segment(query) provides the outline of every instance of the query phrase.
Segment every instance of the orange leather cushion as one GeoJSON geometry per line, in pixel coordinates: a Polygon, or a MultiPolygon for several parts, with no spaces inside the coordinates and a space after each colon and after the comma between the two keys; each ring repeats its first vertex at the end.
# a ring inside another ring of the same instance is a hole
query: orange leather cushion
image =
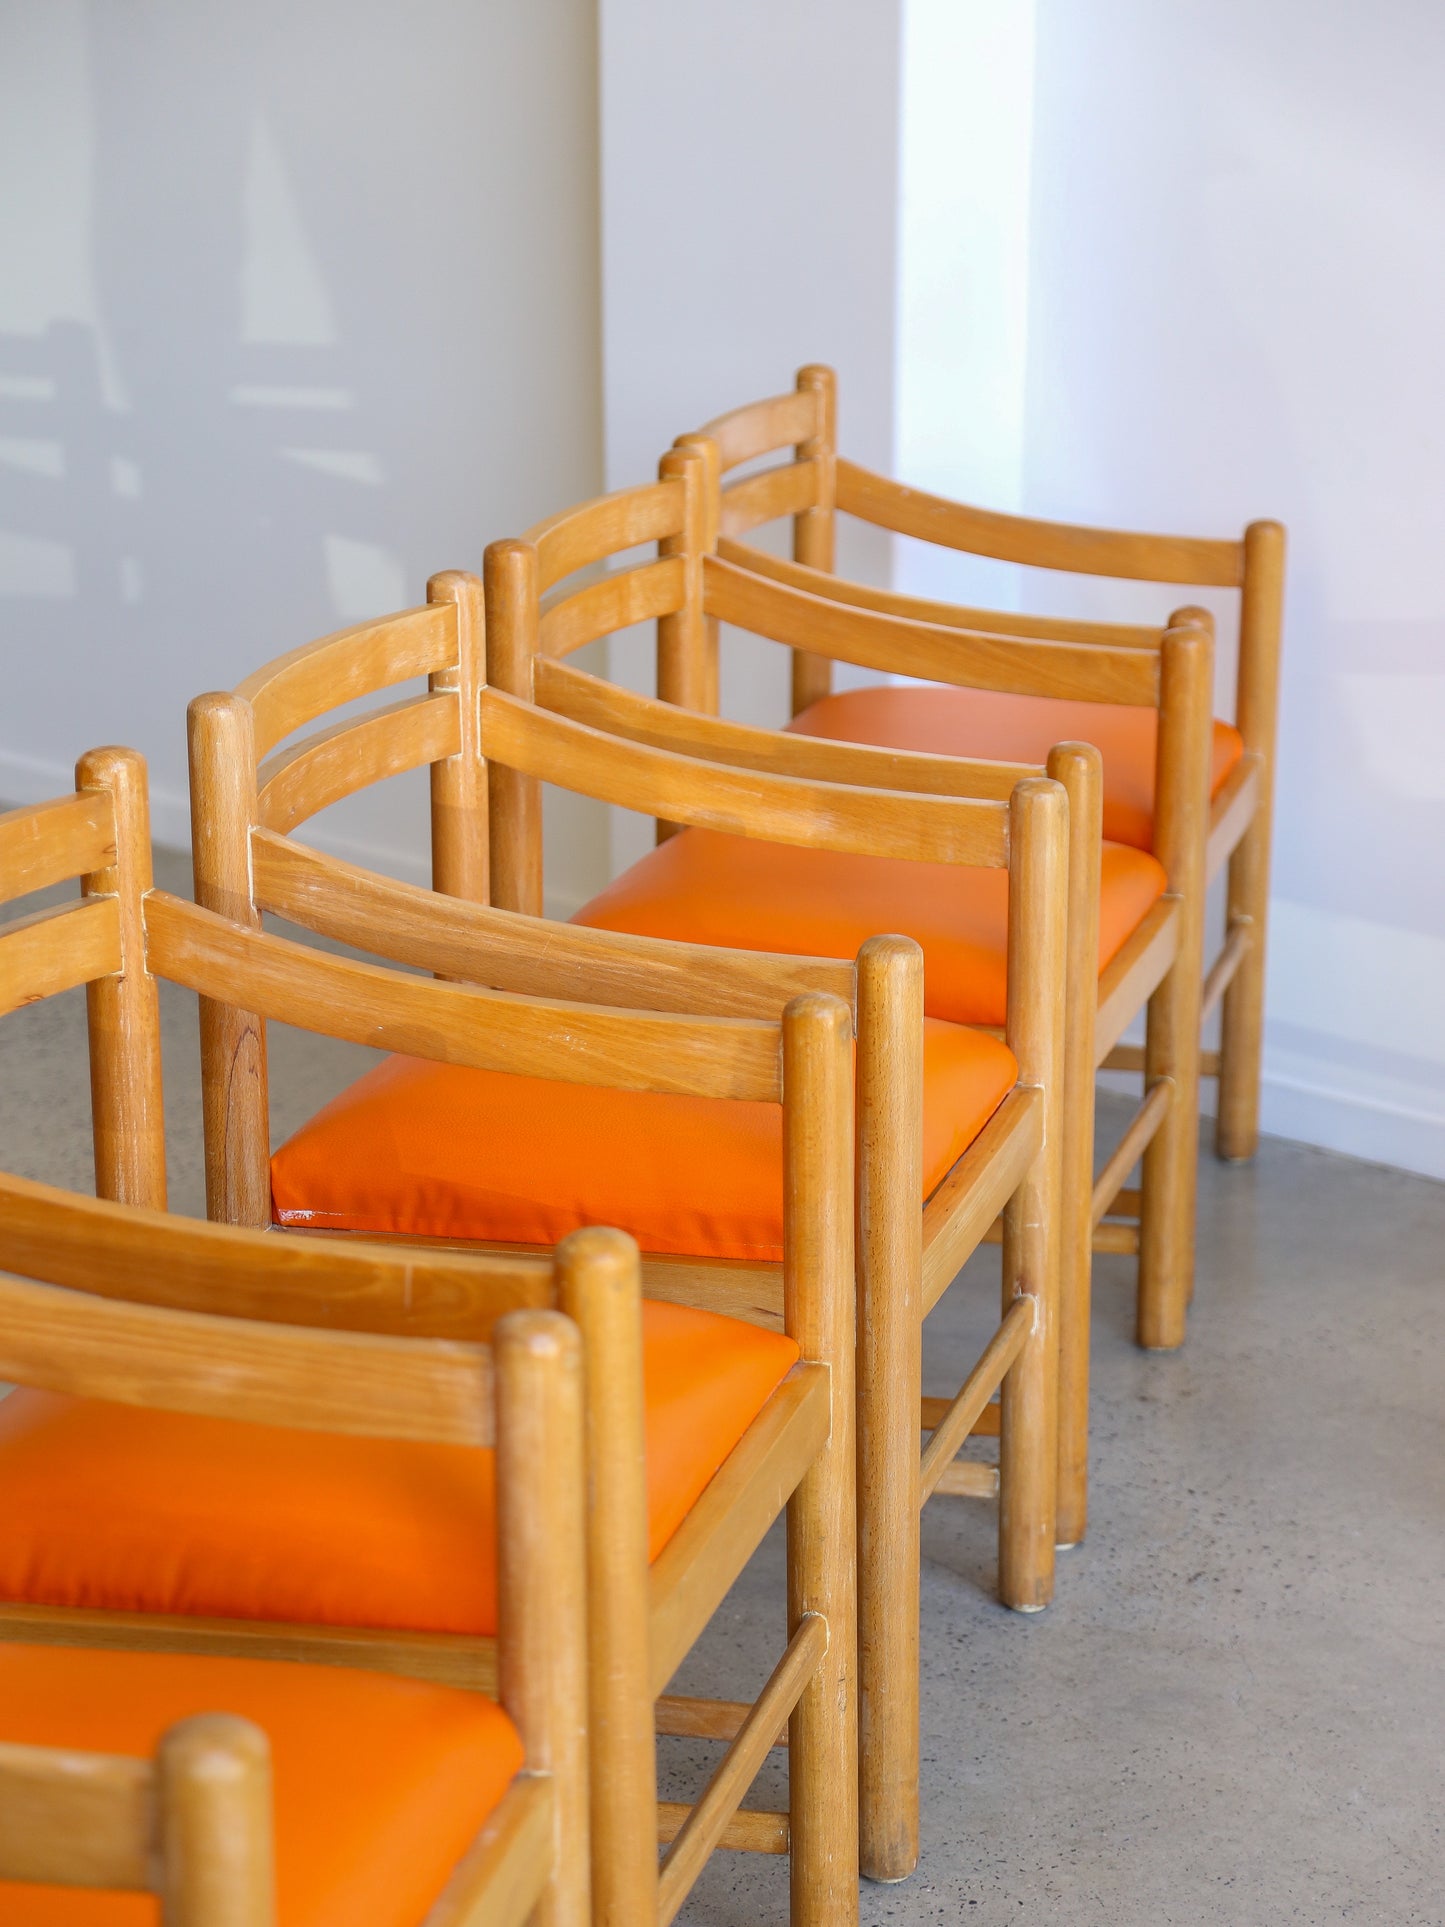
{"type": "MultiPolygon", "coordinates": [[[[493,1454],[479,1449],[332,1435],[152,1411],[19,1389],[0,1402],[0,1599],[70,1607],[484,1634],[495,1631],[496,1567],[493,1454]]],[[[648,1301],[643,1316],[650,1551],[659,1552],[799,1354],[791,1339],[716,1314],[648,1301]]]]}
{"type": "MultiPolygon", "coordinates": [[[[166,1727],[195,1713],[225,1711],[253,1720],[271,1739],[279,1927],[417,1927],[524,1761],[521,1742],[508,1717],[484,1696],[411,1681],[336,1669],[235,1660],[2,1645],[0,1649],[0,1741],[149,1757],[166,1727]]],[[[7,1927],[159,1927],[159,1904],[153,1897],[0,1883],[0,1918],[7,1927]]]]}
{"type": "MultiPolygon", "coordinates": [[[[458,1068],[394,1057],[352,1085],[282,1146],[272,1159],[273,1204],[278,1223],[551,1245],[581,1224],[613,1224],[628,1230],[646,1251],[778,1262],[783,1237],[781,1109],[772,1104],[617,1091],[458,1068]]],[[[1016,1061],[999,1041],[948,1025],[929,1024],[925,1036],[925,1194],[932,1190],[974,1138],[1016,1080],[1016,1061]]]]}
{"type": "MultiPolygon", "coordinates": [[[[936,688],[915,686],[857,689],[822,699],[797,716],[788,727],[801,733],[904,750],[1042,764],[1055,743],[1080,740],[1097,746],[1103,758],[1103,837],[1143,850],[1152,849],[1157,711],[1145,708],[1014,695],[956,687],[936,688]]],[[[1216,794],[1244,751],[1242,737],[1232,725],[1216,720],[1213,727],[1211,794],[1216,794]]]]}
{"type": "MultiPolygon", "coordinates": [[[[701,830],[687,830],[675,836],[632,866],[577,914],[577,923],[654,936],[794,954],[850,956],[874,933],[899,932],[917,939],[925,953],[926,1006],[931,1016],[962,1024],[1003,1025],[1006,1005],[1007,872],[784,846],[701,830]]],[[[1164,870],[1150,854],[1110,842],[1102,856],[1099,962],[1103,968],[1165,890],[1164,870]]]]}

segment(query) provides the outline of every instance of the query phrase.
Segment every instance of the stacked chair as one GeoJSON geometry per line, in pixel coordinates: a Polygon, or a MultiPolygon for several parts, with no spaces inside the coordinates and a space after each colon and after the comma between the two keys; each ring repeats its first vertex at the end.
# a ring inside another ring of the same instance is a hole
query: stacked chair
{"type": "Polygon", "coordinates": [[[918,1860],[920,1508],[936,1495],[997,1502],[999,1598],[1024,1614],[1052,1601],[1056,1550],[1086,1533],[1091,1253],[1135,1255],[1140,1343],[1178,1346],[1192,1290],[1199,1076],[1219,1073],[1221,1153],[1248,1156],[1255,1139],[1282,536],[1259,523],[1236,545],[1022,523],[918,495],[839,458],[833,376],[809,367],[795,389],[681,436],[652,482],[568,510],[486,551],[484,576],[435,575],[424,605],[303,645],[189,707],[196,902],[153,887],[143,765],[120,749],[82,758],[74,795],[0,818],[0,902],[78,879],[79,899],[0,926],[0,1010],[86,985],[98,1197],[0,1178],[0,1412],[0,1917],[25,1927],[112,1926],[45,1885],[154,1892],[180,1927],[672,1922],[714,1848],[788,1855],[794,1927],[856,1922],[859,1876],[903,1880],[918,1860]],[[865,588],[833,572],[838,511],[949,546],[1080,572],[1242,588],[1238,729],[1213,720],[1213,618],[1191,606],[1153,627],[966,610],[865,588]],[[745,1564],[786,1514],[780,1654],[753,1701],[700,1700],[668,1689],[745,1564]],[[655,818],[659,845],[565,924],[543,914],[542,782],[655,818]],[[199,994],[208,1225],[167,1216],[157,996],[162,979],[199,994]],[[422,767],[430,772],[430,890],[322,854],[304,826],[345,797],[422,767]],[[267,1026],[279,1021],[390,1053],[277,1147],[272,1145],[267,1026]],[[1000,1316],[954,1397],[923,1398],[924,1322],[978,1247],[1001,1245],[1000,1316]],[[761,730],[719,716],[721,624],[792,650],[793,720],[761,730]],[[576,650],[655,619],[657,700],[579,670],[576,650]],[[723,1754],[693,1805],[657,1801],[657,1733],[720,1742],[723,1754]],[[1144,1101],[1096,1175],[1093,1081],[1100,1066],[1143,1071],[1144,1101]],[[945,686],[829,692],[832,660],[945,686]],[[1204,970],[1205,890],[1229,862],[1225,946],[1204,970]],[[742,1804],[778,1745],[789,1768],[785,1810],[742,1804]],[[739,538],[791,517],[792,561],[739,538]],[[1200,1025],[1223,997],[1222,1052],[1201,1056],[1200,1025]]]}
{"type": "MultiPolygon", "coordinates": [[[[153,889],[140,759],[106,750],[81,760],[77,794],[0,820],[7,897],[80,875],[80,901],[17,922],[0,935],[1,1008],[87,985],[99,1186],[125,1204],[75,1200],[8,1178],[0,1265],[44,1284],[12,1288],[0,1372],[23,1387],[0,1404],[0,1634],[13,1641],[185,1654],[193,1672],[136,1681],[134,1716],[103,1735],[44,1726],[45,1678],[17,1742],[148,1750],[179,1711],[256,1713],[261,1726],[316,1666],[350,1667],[466,1690],[483,1718],[494,1688],[514,1720],[510,1766],[523,1765],[533,1702],[566,1687],[575,1723],[535,1761],[566,1782],[502,1870],[515,1892],[487,1897],[468,1863],[466,1904],[439,1898],[434,1922],[588,1918],[647,1921],[673,1919],[703,1862],[729,1831],[791,1857],[795,1920],[820,1926],[856,1918],[856,1728],[853,1697],[852,1092],[847,1005],[823,992],[792,997],[772,1021],[698,1018],[546,1000],[387,972],[269,935],[153,889]],[[269,1017],[512,1076],[777,1106],[785,1331],[776,1333],[680,1306],[641,1307],[636,1245],[616,1231],[582,1230],[551,1261],[517,1254],[487,1259],[279,1237],[165,1219],[156,979],[240,997],[269,1017]],[[683,1709],[735,1743],[695,1807],[655,1811],[653,1704],[769,1525],[788,1509],[787,1646],[755,1705],[683,1709]],[[585,1453],[571,1463],[568,1426],[539,1409],[509,1427],[489,1419],[487,1345],[556,1353],[585,1391],[585,1453]],[[790,1812],[734,1816],[743,1792],[786,1721],[790,1725],[790,1812]],[[219,1655],[300,1663],[269,1682],[193,1669],[219,1655]],[[517,1536],[548,1572],[525,1596],[496,1551],[517,1536]],[[561,1563],[588,1515],[582,1571],[561,1563]],[[542,1894],[549,1839],[561,1892],[542,1894]],[[659,1874],[658,1822],[676,1836],[659,1874]]],[[[405,1757],[383,1722],[379,1738],[414,1828],[426,1761],[405,1757]]],[[[435,1767],[456,1795],[477,1767],[460,1756],[435,1767]]],[[[363,1683],[348,1748],[381,1692],[363,1683]]],[[[387,1918],[421,1921],[413,1884],[387,1918]]],[[[311,1918],[283,1892],[283,1920],[311,1918]]],[[[19,1863],[44,1878],[57,1858],[19,1863]]]]}

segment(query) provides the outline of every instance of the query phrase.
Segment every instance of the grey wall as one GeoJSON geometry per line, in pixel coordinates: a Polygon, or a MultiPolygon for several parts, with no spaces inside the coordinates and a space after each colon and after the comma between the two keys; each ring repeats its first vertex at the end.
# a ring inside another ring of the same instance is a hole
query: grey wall
{"type": "MultiPolygon", "coordinates": [[[[96,741],[129,741],[151,757],[160,836],[185,838],[184,702],[200,689],[229,685],[265,658],[352,619],[421,600],[429,571],[479,565],[484,543],[600,486],[595,23],[591,0],[464,6],[453,0],[256,0],[244,7],[166,0],[49,0],[0,12],[0,794],[19,801],[67,787],[75,753],[96,741]]],[[[420,782],[354,804],[330,838],[409,871],[424,848],[420,782]]],[[[555,898],[576,901],[602,874],[606,829],[602,811],[563,798],[549,852],[555,898]]]]}

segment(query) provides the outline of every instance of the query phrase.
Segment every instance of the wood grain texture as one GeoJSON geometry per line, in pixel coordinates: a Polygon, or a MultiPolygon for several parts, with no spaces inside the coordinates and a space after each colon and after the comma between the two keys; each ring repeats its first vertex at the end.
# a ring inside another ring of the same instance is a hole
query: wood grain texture
{"type": "Polygon", "coordinates": [[[1157,701],[1159,668],[1156,652],[977,633],[884,615],[791,588],[711,556],[703,568],[707,610],[724,621],[784,644],[885,672],[1012,693],[1147,706],[1157,701]]]}
{"type": "Polygon", "coordinates": [[[969,507],[893,481],[842,458],[838,463],[837,498],[839,508],[873,524],[938,545],[1031,566],[1123,579],[1204,586],[1237,587],[1243,575],[1242,545],[1234,541],[1143,534],[1054,523],[969,507]]]}
{"type": "Polygon", "coordinates": [[[853,1000],[855,967],[851,961],[722,949],[578,926],[439,897],[436,893],[371,872],[262,830],[253,837],[253,866],[258,904],[326,937],[495,989],[633,1008],[777,1019],[792,996],[812,988],[853,1000]]]}
{"type": "Polygon", "coordinates": [[[684,525],[685,507],[682,486],[670,479],[623,490],[576,505],[531,527],[522,539],[537,550],[539,591],[544,592],[569,575],[613,555],[678,534],[684,525]]]}
{"type": "Polygon", "coordinates": [[[108,897],[34,912],[0,925],[0,1015],[120,971],[122,960],[119,912],[114,898],[108,897]]]}
{"type": "Polygon", "coordinates": [[[0,903],[109,867],[115,858],[116,827],[110,798],[98,789],[0,813],[0,903]]]}
{"type": "Polygon", "coordinates": [[[100,1200],[0,1173],[0,1269],[75,1292],[151,1305],[330,1329],[485,1341],[496,1319],[512,1308],[549,1305],[554,1297],[549,1258],[484,1256],[347,1239],[280,1237],[100,1200]]]}
{"type": "Polygon", "coordinates": [[[1158,627],[1082,620],[1060,616],[1034,616],[1024,613],[977,608],[909,595],[863,583],[769,553],[756,546],[720,536],[716,552],[722,560],[794,588],[882,614],[946,627],[1043,640],[1064,641],[1121,647],[1157,649],[1161,632],[1158,627]]]}
{"type": "Polygon", "coordinates": [[[489,688],[482,700],[482,740],[488,757],[514,771],[524,771],[584,794],[693,825],[788,844],[934,861],[997,866],[1007,858],[1007,805],[987,800],[875,791],[699,761],[604,733],[489,688]]]}
{"type": "Polygon", "coordinates": [[[154,892],[147,904],[152,960],[160,974],[214,999],[241,990],[264,1015],[322,1034],[437,1061],[574,1083],[775,1101],[780,1093],[777,1026],[746,1019],[692,1019],[664,1012],[608,1010],[594,1005],[518,997],[487,989],[410,977],[228,923],[164,892],[154,892]]]}
{"type": "Polygon", "coordinates": [[[0,1740],[0,1881],[144,1891],[150,1887],[151,1844],[156,1828],[154,1774],[150,1760],[12,1744],[0,1740]]]}
{"type": "Polygon", "coordinates": [[[460,714],[455,695],[434,693],[383,706],[365,717],[348,719],[315,733],[263,762],[258,772],[257,824],[280,833],[290,832],[326,808],[364,788],[410,770],[459,755],[461,737],[460,714]]]}
{"type": "Polygon", "coordinates": [[[343,704],[396,684],[449,667],[456,659],[455,611],[444,605],[430,605],[356,625],[303,645],[271,661],[238,684],[233,694],[252,707],[256,755],[267,756],[284,738],[343,704]]]}
{"type": "Polygon", "coordinates": [[[0,1379],[66,1394],[277,1426],[475,1445],[492,1444],[490,1357],[484,1349],[451,1341],[394,1338],[370,1333],[332,1332],[105,1299],[14,1278],[0,1278],[0,1379]]]}
{"type": "MultiPolygon", "coordinates": [[[[214,1220],[263,1228],[271,1221],[268,1063],[264,1018],[239,1000],[236,982],[220,983],[214,996],[202,999],[199,1012],[207,1213],[214,1220]]],[[[258,747],[252,702],[239,695],[213,693],[195,698],[187,709],[194,890],[197,905],[255,934],[260,932],[261,914],[252,897],[251,836],[258,817],[256,774],[258,747]]],[[[322,654],[321,667],[337,668],[342,654],[338,645],[322,654]]],[[[374,634],[365,635],[363,654],[369,656],[381,648],[374,634]]],[[[417,639],[435,648],[439,639],[429,624],[417,639]]],[[[286,673],[280,672],[281,694],[286,695],[286,673]]],[[[152,968],[165,975],[164,968],[152,957],[152,968]]]]}
{"type": "Polygon", "coordinates": [[[656,701],[562,664],[543,659],[536,664],[535,699],[540,707],[602,731],[692,757],[830,783],[854,784],[877,789],[1006,801],[1016,782],[1036,772],[1036,766],[905,751],[743,725],[676,704],[656,701]]]}
{"type": "Polygon", "coordinates": [[[1263,1038],[1263,1023],[1286,553],[1285,530],[1276,522],[1257,522],[1246,530],[1235,716],[1249,755],[1258,759],[1255,815],[1231,860],[1226,912],[1231,921],[1249,919],[1253,943],[1224,996],[1216,1149],[1221,1158],[1234,1161],[1252,1156],[1257,1146],[1263,1038]]]}
{"type": "Polygon", "coordinates": [[[816,388],[799,386],[794,391],[742,406],[703,424],[696,434],[716,442],[723,472],[784,447],[794,447],[819,433],[818,396],[816,388]]]}
{"type": "Polygon", "coordinates": [[[687,577],[682,557],[668,556],[662,559],[617,571],[549,603],[539,616],[539,646],[545,658],[560,659],[596,640],[637,623],[667,616],[683,607],[687,599],[687,577]]]}

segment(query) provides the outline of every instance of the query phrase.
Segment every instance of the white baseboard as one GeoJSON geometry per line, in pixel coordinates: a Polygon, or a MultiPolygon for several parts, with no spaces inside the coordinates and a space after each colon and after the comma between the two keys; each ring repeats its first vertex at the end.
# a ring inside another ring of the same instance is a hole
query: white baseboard
{"type": "Polygon", "coordinates": [[[1260,1124],[1266,1133],[1437,1179],[1445,1179],[1445,1116],[1395,1097],[1335,1087],[1308,1077],[1267,1069],[1263,1081],[1260,1124]]]}

